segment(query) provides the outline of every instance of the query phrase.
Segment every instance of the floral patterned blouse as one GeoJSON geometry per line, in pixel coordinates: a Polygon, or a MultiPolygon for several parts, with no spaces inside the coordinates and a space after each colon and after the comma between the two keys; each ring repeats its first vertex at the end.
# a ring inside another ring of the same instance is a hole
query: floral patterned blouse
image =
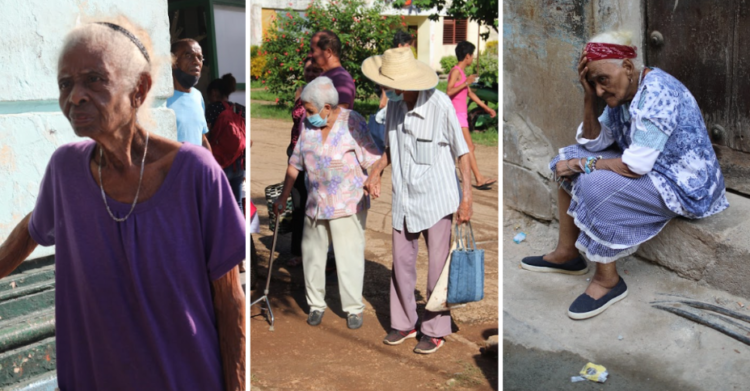
{"type": "Polygon", "coordinates": [[[368,129],[366,120],[357,112],[342,108],[336,121],[326,139],[322,140],[320,128],[310,128],[306,123],[288,163],[301,171],[306,171],[306,185],[308,192],[306,207],[306,215],[313,219],[329,220],[353,215],[369,207],[369,197],[364,195],[363,185],[367,177],[366,171],[381,157],[368,129]]]}

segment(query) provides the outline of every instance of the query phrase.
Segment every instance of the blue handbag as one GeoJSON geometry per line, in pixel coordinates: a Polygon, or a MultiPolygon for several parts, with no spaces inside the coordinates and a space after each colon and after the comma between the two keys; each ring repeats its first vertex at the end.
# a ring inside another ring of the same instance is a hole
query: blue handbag
{"type": "Polygon", "coordinates": [[[447,304],[458,304],[472,302],[482,300],[484,296],[484,250],[477,250],[474,239],[473,230],[470,223],[467,223],[472,247],[469,247],[468,238],[465,231],[457,224],[456,227],[456,234],[458,245],[456,249],[452,252],[448,284],[447,304]]]}

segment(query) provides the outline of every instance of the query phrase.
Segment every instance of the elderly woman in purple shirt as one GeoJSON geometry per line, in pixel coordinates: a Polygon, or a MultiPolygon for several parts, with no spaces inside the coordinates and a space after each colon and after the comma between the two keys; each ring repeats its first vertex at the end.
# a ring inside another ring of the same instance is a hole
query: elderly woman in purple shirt
{"type": "Polygon", "coordinates": [[[53,154],[42,181],[35,208],[16,227],[0,248],[0,278],[10,274],[39,245],[55,245],[56,299],[56,347],[58,386],[62,390],[244,390],[244,298],[237,266],[245,257],[245,224],[224,173],[206,149],[158,136],[146,117],[150,91],[159,68],[147,33],[123,18],[111,22],[85,23],[73,29],[65,38],[58,63],[59,106],[76,134],[87,139],[59,147],[53,154]]]}
{"type": "Polygon", "coordinates": [[[274,205],[274,212],[278,214],[285,206],[293,184],[301,171],[306,171],[306,185],[308,192],[305,221],[302,238],[302,260],[305,278],[307,303],[310,307],[308,323],[313,326],[319,325],[326,308],[325,297],[325,275],[326,255],[330,240],[336,253],[337,271],[343,312],[347,312],[347,324],[350,329],[356,329],[362,326],[364,306],[362,299],[364,272],[365,224],[369,200],[362,187],[367,177],[366,170],[380,158],[378,151],[369,133],[366,121],[359,113],[338,106],[338,93],[330,78],[322,76],[307,84],[301,95],[301,99],[306,112],[305,128],[301,133],[290,159],[282,193],[274,205]]]}

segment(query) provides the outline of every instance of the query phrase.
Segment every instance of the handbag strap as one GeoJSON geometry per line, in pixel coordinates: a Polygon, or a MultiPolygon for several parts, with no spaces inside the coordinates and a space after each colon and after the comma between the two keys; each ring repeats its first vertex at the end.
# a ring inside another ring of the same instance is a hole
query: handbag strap
{"type": "Polygon", "coordinates": [[[455,224],[456,238],[458,244],[457,246],[457,250],[461,250],[468,251],[472,250],[469,244],[473,245],[473,250],[476,250],[476,245],[473,233],[473,229],[470,222],[465,223],[467,224],[469,229],[467,234],[466,230],[462,226],[457,223],[455,224]],[[469,242],[469,237],[472,240],[469,242]]]}

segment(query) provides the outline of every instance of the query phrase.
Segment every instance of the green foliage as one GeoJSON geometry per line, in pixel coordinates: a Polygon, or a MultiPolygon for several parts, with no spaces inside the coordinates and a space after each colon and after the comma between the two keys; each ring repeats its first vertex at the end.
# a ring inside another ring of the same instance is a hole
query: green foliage
{"type": "MultiPolygon", "coordinates": [[[[450,73],[451,69],[457,65],[458,61],[456,56],[445,56],[441,58],[440,62],[443,74],[447,75],[450,73]]],[[[475,68],[473,62],[472,65],[468,66],[464,71],[466,75],[474,74],[475,68]]]]}
{"type": "Polygon", "coordinates": [[[458,61],[456,56],[445,56],[441,58],[440,63],[442,69],[442,73],[447,75],[453,67],[457,65],[458,61]]]}
{"type": "Polygon", "coordinates": [[[341,65],[352,75],[356,85],[358,97],[368,97],[376,92],[376,85],[364,76],[361,71],[361,63],[368,57],[381,54],[391,46],[393,35],[399,25],[406,27],[405,23],[396,16],[381,16],[382,4],[376,3],[370,7],[362,0],[341,0],[325,3],[320,0],[314,0],[302,15],[290,9],[278,13],[263,43],[262,54],[266,56],[266,65],[261,76],[262,84],[279,97],[278,104],[291,105],[297,89],[305,84],[303,76],[303,62],[310,50],[310,39],[315,32],[327,29],[336,33],[342,43],[341,65]]]}
{"type": "MultiPolygon", "coordinates": [[[[463,19],[469,19],[477,22],[482,25],[491,27],[498,33],[498,11],[499,9],[497,0],[452,0],[449,7],[446,10],[447,17],[463,19]]],[[[446,6],[446,0],[412,0],[412,5],[423,10],[428,10],[436,6],[437,13],[430,15],[430,19],[436,21],[441,17],[438,15],[446,6]]],[[[405,4],[406,0],[395,0],[392,5],[393,8],[402,8],[405,4]]],[[[489,32],[483,34],[483,39],[487,39],[489,32]]]]}

